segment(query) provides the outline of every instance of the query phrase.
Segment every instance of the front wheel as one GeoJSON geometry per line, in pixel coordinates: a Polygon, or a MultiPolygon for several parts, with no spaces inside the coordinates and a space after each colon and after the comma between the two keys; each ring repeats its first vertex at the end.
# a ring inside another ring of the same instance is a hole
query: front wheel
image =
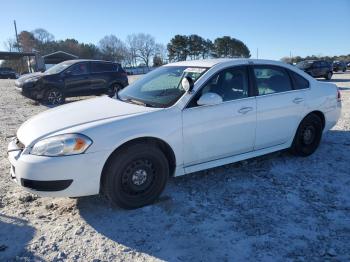
{"type": "Polygon", "coordinates": [[[59,89],[55,88],[50,88],[50,89],[46,91],[43,98],[45,103],[49,105],[59,105],[64,103],[65,99],[64,93],[59,89]]]}
{"type": "Polygon", "coordinates": [[[169,175],[169,167],[168,162],[163,152],[157,147],[151,144],[143,143],[135,144],[122,149],[114,154],[109,160],[103,174],[102,189],[104,193],[111,202],[123,208],[130,209],[138,208],[152,203],[157,199],[164,189],[169,175]]]}
{"type": "Polygon", "coordinates": [[[322,135],[323,129],[321,119],[317,115],[311,114],[306,116],[300,124],[298,128],[292,144],[291,151],[294,155],[301,156],[305,157],[310,155],[315,152],[319,145],[322,135]]]}

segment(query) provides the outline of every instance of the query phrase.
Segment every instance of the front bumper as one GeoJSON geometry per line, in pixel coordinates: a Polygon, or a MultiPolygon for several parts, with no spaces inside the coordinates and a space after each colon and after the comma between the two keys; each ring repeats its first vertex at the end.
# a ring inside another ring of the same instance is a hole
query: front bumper
{"type": "Polygon", "coordinates": [[[20,91],[24,96],[33,99],[42,99],[43,97],[43,90],[34,83],[36,82],[27,82],[29,83],[19,82],[18,80],[16,81],[15,82],[15,86],[16,90],[20,91]]]}
{"type": "Polygon", "coordinates": [[[25,153],[17,147],[15,140],[12,140],[8,147],[8,158],[11,164],[11,179],[16,183],[28,191],[42,196],[63,197],[74,197],[98,194],[100,189],[100,179],[104,163],[108,156],[106,152],[84,153],[86,154],[57,157],[48,157],[32,155],[25,153]]]}

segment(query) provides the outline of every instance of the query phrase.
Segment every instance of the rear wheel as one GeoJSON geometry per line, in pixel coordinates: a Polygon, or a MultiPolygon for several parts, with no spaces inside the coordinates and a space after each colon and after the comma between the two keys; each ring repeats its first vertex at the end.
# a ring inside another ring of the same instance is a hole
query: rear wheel
{"type": "Polygon", "coordinates": [[[310,155],[315,152],[319,145],[322,135],[323,128],[321,119],[315,114],[311,114],[306,116],[299,126],[295,135],[291,149],[291,152],[296,155],[305,157],[310,155]]]}
{"type": "Polygon", "coordinates": [[[332,72],[330,71],[325,75],[325,79],[330,80],[331,80],[332,76],[332,72]]]}
{"type": "Polygon", "coordinates": [[[142,143],[140,144],[135,144],[122,149],[111,157],[108,162],[103,175],[102,188],[105,194],[111,202],[123,208],[129,209],[138,208],[153,203],[159,196],[162,192],[166,184],[169,174],[169,168],[167,159],[161,150],[157,147],[151,144],[142,143]]]}
{"type": "Polygon", "coordinates": [[[108,94],[109,97],[114,97],[116,93],[118,93],[122,88],[123,87],[119,84],[112,84],[108,90],[107,94],[108,94]]]}
{"type": "Polygon", "coordinates": [[[60,90],[56,88],[50,88],[50,89],[46,91],[43,98],[44,98],[44,102],[49,105],[59,105],[63,103],[64,103],[65,99],[64,93],[60,90]]]}

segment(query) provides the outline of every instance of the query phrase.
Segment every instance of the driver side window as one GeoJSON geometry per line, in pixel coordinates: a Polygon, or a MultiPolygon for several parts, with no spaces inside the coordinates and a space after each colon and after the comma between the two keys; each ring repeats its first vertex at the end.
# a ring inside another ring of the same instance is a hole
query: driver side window
{"type": "Polygon", "coordinates": [[[214,93],[220,96],[224,102],[248,97],[248,91],[249,87],[248,82],[248,72],[247,67],[235,67],[226,69],[214,75],[199,91],[194,99],[190,103],[189,107],[193,107],[198,106],[197,103],[198,99],[203,95],[207,93],[214,93]]]}

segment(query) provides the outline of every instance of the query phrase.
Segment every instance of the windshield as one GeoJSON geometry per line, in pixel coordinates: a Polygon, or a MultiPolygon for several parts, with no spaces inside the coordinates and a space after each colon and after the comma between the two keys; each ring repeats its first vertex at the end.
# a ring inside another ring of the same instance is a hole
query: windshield
{"type": "Polygon", "coordinates": [[[298,63],[297,62],[296,66],[301,69],[311,68],[310,67],[312,66],[313,62],[314,61],[303,61],[298,63]]]}
{"type": "Polygon", "coordinates": [[[136,103],[154,107],[168,107],[174,104],[185,92],[181,84],[182,79],[187,76],[191,77],[194,82],[208,69],[206,68],[179,66],[163,66],[145,75],[144,77],[130,85],[118,93],[118,98],[123,101],[136,103]]]}
{"type": "Polygon", "coordinates": [[[46,76],[47,75],[56,74],[61,72],[70,66],[74,63],[76,62],[74,61],[64,61],[66,62],[62,62],[52,67],[45,71],[46,76]]]}

